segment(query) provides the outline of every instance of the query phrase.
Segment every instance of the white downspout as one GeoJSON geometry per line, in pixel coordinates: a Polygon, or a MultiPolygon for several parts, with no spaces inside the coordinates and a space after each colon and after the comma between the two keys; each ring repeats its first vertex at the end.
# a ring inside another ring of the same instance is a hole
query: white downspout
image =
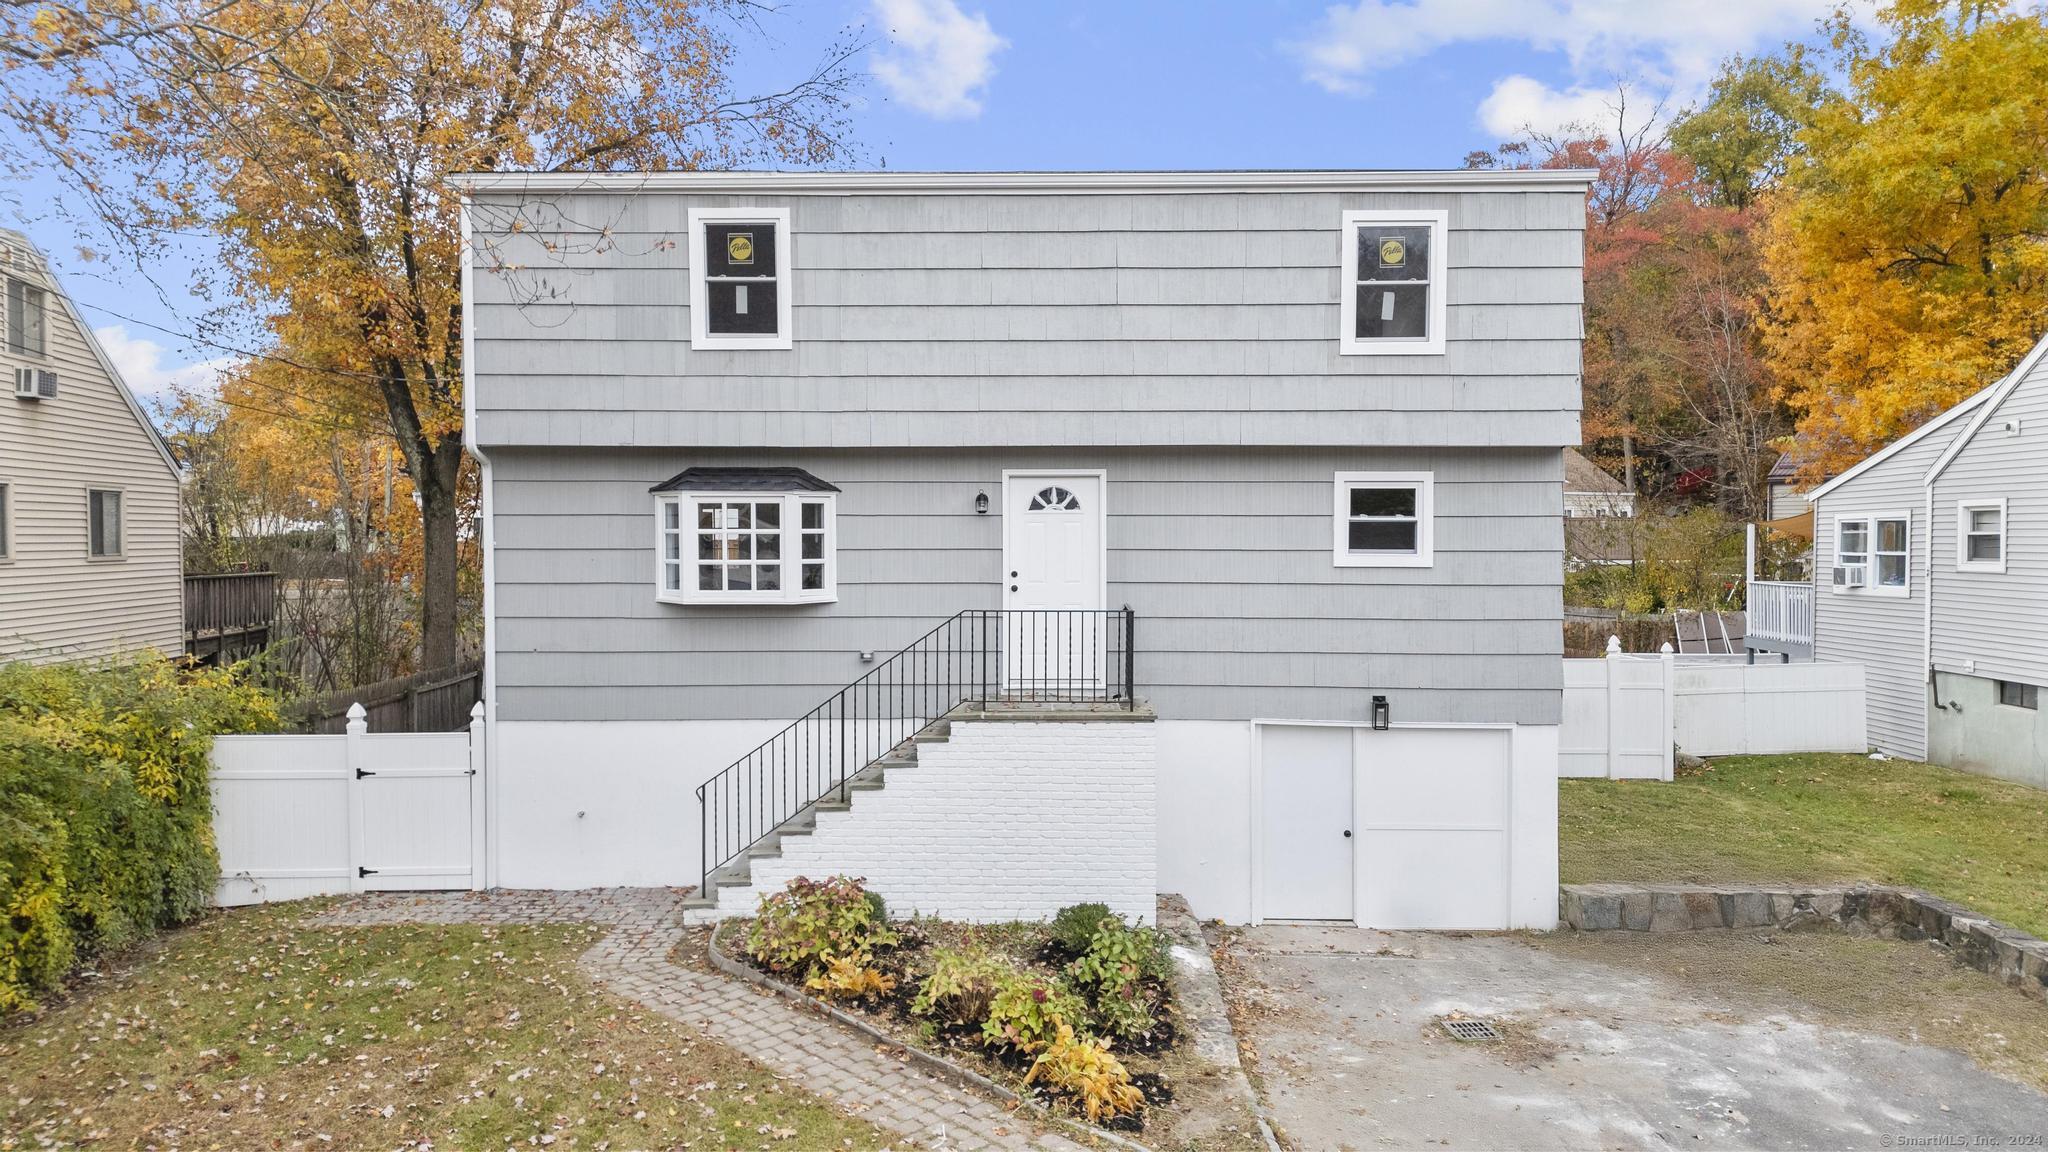
{"type": "Polygon", "coordinates": [[[462,193],[460,205],[460,308],[463,399],[463,445],[479,466],[483,616],[483,666],[481,687],[485,728],[484,787],[486,791],[486,865],[485,888],[497,888],[500,869],[500,830],[502,826],[502,790],[499,783],[500,761],[497,716],[496,610],[493,479],[491,461],[478,445],[476,431],[472,220],[468,191],[462,193]]]}

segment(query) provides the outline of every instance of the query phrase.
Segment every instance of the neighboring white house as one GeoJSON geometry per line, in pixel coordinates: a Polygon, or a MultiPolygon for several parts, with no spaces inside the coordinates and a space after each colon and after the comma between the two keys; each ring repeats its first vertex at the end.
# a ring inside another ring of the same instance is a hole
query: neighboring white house
{"type": "Polygon", "coordinates": [[[1875,747],[1889,754],[1933,761],[2048,788],[2048,729],[2040,710],[2041,687],[2048,684],[2048,368],[2045,339],[2008,375],[1807,495],[1816,515],[1815,647],[1819,659],[1858,662],[1868,668],[1869,729],[1875,747]]]}
{"type": "Polygon", "coordinates": [[[1550,928],[1556,917],[1564,449],[1579,442],[1584,171],[1464,172],[482,174],[466,177],[468,436],[483,464],[492,884],[516,887],[707,883],[705,914],[733,913],[792,874],[860,873],[897,907],[978,919],[1036,917],[1085,898],[1145,917],[1159,891],[1184,893],[1203,917],[1337,920],[1395,927],[1550,928]]]}
{"type": "Polygon", "coordinates": [[[1635,513],[1635,494],[1622,483],[1589,460],[1576,449],[1567,448],[1564,453],[1564,515],[1567,519],[1633,517],[1635,513]]]}
{"type": "Polygon", "coordinates": [[[4,342],[0,342],[0,554],[0,659],[69,659],[152,648],[176,655],[183,648],[178,469],[166,446],[58,282],[47,261],[23,234],[0,229],[0,281],[4,281],[4,342]]]}

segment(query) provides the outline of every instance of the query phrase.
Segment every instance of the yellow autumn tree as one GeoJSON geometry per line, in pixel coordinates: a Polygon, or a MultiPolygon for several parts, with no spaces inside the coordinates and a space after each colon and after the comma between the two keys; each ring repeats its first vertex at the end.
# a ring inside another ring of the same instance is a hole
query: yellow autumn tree
{"type": "Polygon", "coordinates": [[[1818,103],[1768,203],[1761,249],[1768,282],[1764,338],[1771,369],[1798,419],[1799,451],[1813,477],[1850,464],[2000,376],[2048,329],[2048,28],[2039,14],[1993,0],[1957,4],[1899,0],[1877,16],[1890,39],[1875,49],[1843,8],[1829,24],[1831,48],[1845,98],[1818,103]]]}
{"type": "Polygon", "coordinates": [[[767,11],[744,0],[33,0],[0,6],[0,111],[16,129],[6,162],[66,174],[81,204],[131,260],[146,264],[178,233],[203,232],[223,244],[225,304],[256,321],[265,354],[287,350],[291,363],[309,368],[292,385],[327,408],[371,410],[400,457],[418,508],[421,662],[434,668],[456,657],[463,470],[459,195],[449,182],[456,173],[509,169],[692,168],[830,163],[846,155],[847,46],[776,91],[756,98],[732,90],[737,26],[767,11]]]}

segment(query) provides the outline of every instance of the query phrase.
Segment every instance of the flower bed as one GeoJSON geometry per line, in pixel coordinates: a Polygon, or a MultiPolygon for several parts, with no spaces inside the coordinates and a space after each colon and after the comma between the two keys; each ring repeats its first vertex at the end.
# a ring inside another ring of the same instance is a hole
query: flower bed
{"type": "Polygon", "coordinates": [[[857,880],[836,876],[826,881],[794,880],[785,891],[763,897],[761,913],[739,933],[726,933],[740,957],[766,973],[860,1018],[884,1033],[943,1058],[1063,1113],[1113,1130],[1144,1131],[1154,1110],[1171,1103],[1179,1055],[1168,948],[1157,931],[1127,924],[1100,904],[1064,908],[1052,923],[973,926],[931,919],[889,922],[884,903],[857,880]]]}

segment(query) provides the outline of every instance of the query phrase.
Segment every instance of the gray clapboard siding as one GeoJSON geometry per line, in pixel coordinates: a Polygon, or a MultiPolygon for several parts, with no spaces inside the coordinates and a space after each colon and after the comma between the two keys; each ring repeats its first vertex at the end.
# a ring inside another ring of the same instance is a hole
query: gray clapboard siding
{"type": "MultiPolygon", "coordinates": [[[[62,287],[35,253],[33,267],[0,268],[0,275],[28,280],[46,290],[46,355],[40,358],[11,352],[0,341],[0,483],[9,486],[9,556],[0,559],[0,659],[81,657],[153,648],[172,653],[182,650],[182,590],[178,479],[147,428],[95,354],[91,338],[60,298],[62,287]],[[123,558],[97,560],[88,558],[87,489],[115,488],[123,492],[123,558]],[[12,396],[13,368],[31,365],[58,373],[60,394],[53,400],[21,401],[12,396]]],[[[33,254],[24,236],[0,229],[0,245],[33,254]]],[[[0,293],[0,332],[4,332],[5,293],[0,293]]]]}
{"type": "Polygon", "coordinates": [[[548,194],[478,191],[472,215],[480,252],[472,286],[476,428],[484,445],[647,447],[754,445],[800,448],[985,445],[1559,445],[1577,442],[1583,200],[1576,191],[1475,189],[1469,192],[1265,191],[1043,195],[888,193],[770,196],[641,191],[548,194]],[[1340,214],[1350,208],[1444,209],[1451,217],[1446,249],[1447,350],[1440,356],[1339,356],[1340,214]],[[690,351],[686,218],[691,205],[776,204],[792,211],[793,348],[785,351],[690,351]],[[516,209],[527,218],[516,235],[506,223],[516,209]]]}
{"type": "Polygon", "coordinates": [[[510,720],[784,718],[802,713],[866,671],[860,650],[894,651],[958,609],[997,607],[1001,559],[1000,472],[1005,468],[1107,468],[1109,602],[1140,613],[1139,684],[1164,715],[1180,718],[1359,719],[1371,689],[1391,694],[1400,719],[1557,723],[1560,704],[1561,463],[1556,449],[1007,450],[997,453],[956,449],[925,451],[619,451],[501,450],[493,454],[499,715],[510,720]],[[654,599],[650,485],[692,464],[795,464],[839,485],[839,603],[780,609],[660,605],[654,599]],[[1430,569],[1335,569],[1330,558],[1332,479],[1338,470],[1433,470],[1437,479],[1437,563],[1430,569]],[[980,517],[971,511],[976,492],[989,491],[999,510],[980,517]]]}
{"type": "Polygon", "coordinates": [[[1988,416],[1985,424],[1934,482],[1932,647],[1935,666],[1943,671],[2048,686],[2048,368],[2038,365],[1988,416]],[[2007,500],[2006,572],[1956,571],[1959,501],[2001,499],[2007,500]],[[2007,433],[2005,425],[2018,421],[2018,434],[2007,433]]]}

